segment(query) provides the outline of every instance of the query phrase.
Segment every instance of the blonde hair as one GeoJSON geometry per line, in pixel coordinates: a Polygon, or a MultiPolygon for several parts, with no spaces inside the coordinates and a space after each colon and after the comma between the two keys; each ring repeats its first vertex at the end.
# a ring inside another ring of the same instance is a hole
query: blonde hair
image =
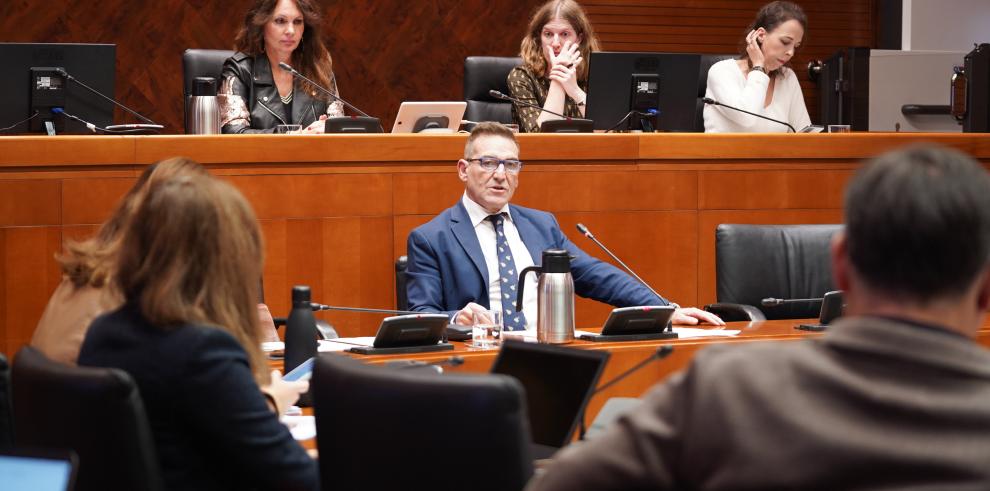
{"type": "Polygon", "coordinates": [[[573,0],[551,0],[536,9],[532,17],[526,34],[521,42],[520,53],[524,66],[538,78],[544,77],[547,73],[547,61],[543,51],[541,39],[544,26],[555,19],[561,19],[569,23],[574,29],[577,35],[581,36],[579,51],[583,60],[578,69],[578,80],[582,82],[587,80],[591,52],[600,50],[598,39],[588,18],[581,6],[573,0]]]}
{"type": "Polygon", "coordinates": [[[247,352],[252,371],[259,385],[268,385],[270,376],[261,350],[257,308],[259,281],[261,275],[263,248],[261,234],[253,211],[243,196],[229,184],[208,176],[181,176],[151,187],[123,233],[118,255],[118,266],[115,277],[127,302],[137,305],[145,318],[157,328],[168,329],[185,324],[203,324],[215,326],[230,333],[247,352]]]}
{"type": "Polygon", "coordinates": [[[82,241],[66,240],[65,251],[55,256],[62,270],[75,287],[91,286],[97,288],[105,287],[112,272],[113,261],[119,242],[120,232],[146,194],[150,186],[177,176],[188,175],[207,175],[205,168],[191,159],[180,157],[175,157],[158,162],[147,167],[135,183],[120,201],[109,218],[100,228],[94,237],[82,241]]]}

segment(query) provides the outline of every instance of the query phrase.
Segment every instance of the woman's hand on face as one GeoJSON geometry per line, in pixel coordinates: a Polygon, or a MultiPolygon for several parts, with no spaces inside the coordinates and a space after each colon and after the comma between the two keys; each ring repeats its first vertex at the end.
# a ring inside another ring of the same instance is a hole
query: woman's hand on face
{"type": "Polygon", "coordinates": [[[765,33],[764,29],[760,28],[750,32],[746,38],[746,47],[747,53],[751,62],[752,66],[764,66],[765,58],[760,45],[758,42],[759,37],[765,33]]]}
{"type": "Polygon", "coordinates": [[[327,116],[322,114],[320,117],[308,126],[300,131],[301,134],[320,134],[324,133],[325,123],[327,116]]]}
{"type": "Polygon", "coordinates": [[[559,83],[565,91],[566,94],[575,100],[583,99],[583,92],[579,87],[577,83],[577,70],[583,60],[579,50],[579,45],[567,41],[562,48],[560,53],[556,56],[550,51],[551,62],[548,77],[551,81],[559,83]]]}

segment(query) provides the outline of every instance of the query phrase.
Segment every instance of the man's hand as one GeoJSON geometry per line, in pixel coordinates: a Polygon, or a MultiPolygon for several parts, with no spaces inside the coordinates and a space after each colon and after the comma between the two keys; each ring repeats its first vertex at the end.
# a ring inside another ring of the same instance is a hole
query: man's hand
{"type": "Polygon", "coordinates": [[[473,316],[475,312],[486,312],[488,309],[474,302],[470,302],[455,315],[453,322],[455,324],[467,326],[473,325],[473,316]]]}
{"type": "Polygon", "coordinates": [[[672,323],[676,325],[697,325],[701,323],[711,324],[717,326],[724,326],[725,322],[721,320],[718,316],[709,312],[696,308],[680,308],[676,309],[672,318],[672,323]]]}

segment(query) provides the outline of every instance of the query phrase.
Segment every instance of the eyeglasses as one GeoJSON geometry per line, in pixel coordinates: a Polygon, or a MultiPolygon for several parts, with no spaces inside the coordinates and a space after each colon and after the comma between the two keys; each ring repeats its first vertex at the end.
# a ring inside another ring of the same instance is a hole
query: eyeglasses
{"type": "Polygon", "coordinates": [[[499,159],[492,157],[483,156],[483,157],[472,159],[468,159],[469,162],[477,162],[486,172],[495,172],[501,164],[503,166],[505,171],[512,174],[518,174],[521,170],[523,166],[523,162],[515,159],[499,159]]]}

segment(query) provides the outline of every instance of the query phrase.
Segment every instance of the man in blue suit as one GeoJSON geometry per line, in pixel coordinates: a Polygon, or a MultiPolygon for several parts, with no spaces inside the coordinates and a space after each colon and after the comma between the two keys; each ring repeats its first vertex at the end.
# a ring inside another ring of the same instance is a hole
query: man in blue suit
{"type": "MultiPolygon", "coordinates": [[[[584,253],[563,234],[554,216],[550,213],[509,204],[517,185],[522,165],[518,158],[519,148],[512,131],[497,123],[481,123],[473,130],[466,144],[464,158],[457,162],[458,175],[465,184],[465,193],[458,203],[410,233],[407,246],[408,264],[407,296],[411,310],[447,313],[456,324],[471,325],[475,311],[502,310],[506,330],[536,329],[536,274],[526,275],[522,312],[515,311],[519,271],[541,260],[542,251],[548,249],[567,249],[575,258],[571,264],[576,293],[618,307],[642,305],[670,305],[669,301],[656,295],[621,270],[584,253]]],[[[719,325],[724,324],[716,315],[694,308],[677,308],[673,323],[692,324],[703,322],[719,325]]]]}

